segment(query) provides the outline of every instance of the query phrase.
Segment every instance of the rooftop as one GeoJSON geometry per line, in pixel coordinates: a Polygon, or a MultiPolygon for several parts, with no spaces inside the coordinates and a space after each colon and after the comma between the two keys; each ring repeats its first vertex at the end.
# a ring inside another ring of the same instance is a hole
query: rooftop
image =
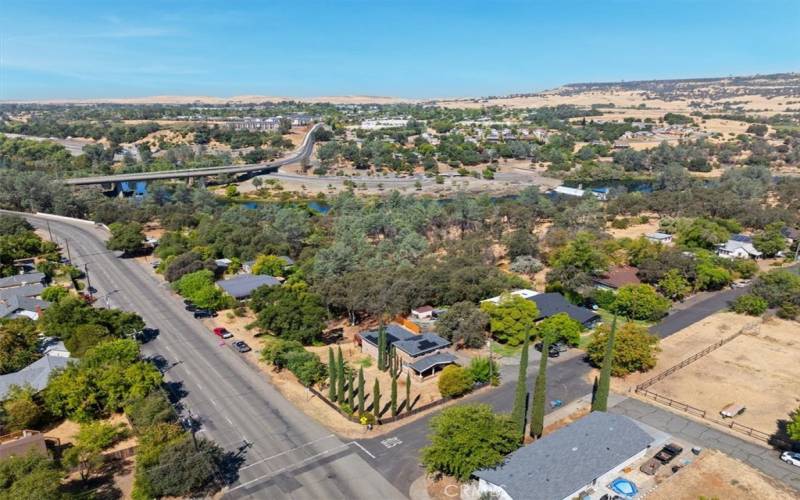
{"type": "Polygon", "coordinates": [[[45,288],[42,283],[33,283],[20,286],[4,288],[0,288],[0,301],[7,302],[13,297],[17,296],[24,297],[35,297],[41,294],[45,288]]]}
{"type": "MultiPolygon", "coordinates": [[[[384,327],[387,334],[387,346],[390,346],[396,342],[410,339],[417,336],[415,334],[406,329],[394,324],[389,324],[384,327]]],[[[378,330],[370,331],[361,334],[361,339],[373,345],[377,346],[378,342],[378,330]]]]}
{"type": "Polygon", "coordinates": [[[566,313],[573,319],[585,325],[600,318],[600,316],[592,310],[574,305],[570,303],[559,293],[540,293],[527,299],[536,303],[539,313],[537,320],[546,318],[562,312],[566,313]]]}
{"type": "Polygon", "coordinates": [[[0,288],[16,287],[29,284],[42,283],[45,278],[44,274],[40,272],[34,272],[30,273],[20,274],[10,276],[8,277],[0,278],[0,288]]]}
{"type": "Polygon", "coordinates": [[[612,268],[604,275],[593,280],[597,283],[615,289],[619,288],[625,285],[631,285],[640,284],[641,282],[637,275],[638,269],[632,266],[618,266],[612,268]]]}
{"type": "Polygon", "coordinates": [[[438,365],[447,365],[456,363],[457,359],[456,356],[448,352],[442,352],[423,357],[407,365],[418,373],[422,373],[438,365]]]}
{"type": "Polygon", "coordinates": [[[28,386],[32,387],[37,392],[43,390],[47,385],[51,373],[57,369],[66,367],[68,363],[74,359],[66,357],[51,355],[46,355],[19,371],[3,375],[0,375],[0,399],[5,398],[12,386],[16,385],[21,387],[28,386]]]}
{"type": "Polygon", "coordinates": [[[652,444],[653,438],[628,417],[602,412],[593,412],[579,420],[548,435],[537,441],[510,454],[502,465],[494,469],[484,469],[474,472],[476,477],[501,487],[514,499],[532,498],[531,492],[536,492],[536,498],[559,499],[567,497],[641,452],[652,444]]]}
{"type": "Polygon", "coordinates": [[[0,318],[14,317],[17,311],[23,310],[24,311],[38,312],[47,308],[51,304],[48,302],[43,300],[17,295],[13,295],[2,301],[0,301],[0,318]]]}
{"type": "Polygon", "coordinates": [[[282,283],[276,278],[271,276],[263,275],[241,274],[229,279],[217,281],[217,285],[230,295],[237,299],[247,298],[256,289],[262,286],[274,286],[282,283]]]}
{"type": "Polygon", "coordinates": [[[415,335],[411,338],[398,341],[393,344],[395,348],[404,352],[413,357],[420,356],[430,352],[450,346],[450,342],[437,335],[430,333],[424,333],[419,335],[415,335]]]}

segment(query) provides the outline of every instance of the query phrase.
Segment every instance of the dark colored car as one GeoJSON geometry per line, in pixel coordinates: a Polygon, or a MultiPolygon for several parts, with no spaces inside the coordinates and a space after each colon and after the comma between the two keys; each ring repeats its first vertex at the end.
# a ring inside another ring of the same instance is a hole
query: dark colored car
{"type": "Polygon", "coordinates": [[[673,443],[671,443],[666,445],[656,454],[654,458],[660,462],[665,465],[672,461],[676,457],[683,451],[683,448],[673,443]]]}
{"type": "Polygon", "coordinates": [[[197,311],[197,306],[196,306],[193,304],[190,303],[185,305],[185,310],[191,312],[197,311]]]}
{"type": "Polygon", "coordinates": [[[193,312],[194,318],[198,319],[203,318],[209,318],[214,317],[216,316],[216,312],[214,311],[202,309],[198,309],[193,312]]]}
{"type": "MultiPolygon", "coordinates": [[[[557,344],[553,344],[549,346],[548,353],[548,357],[552,358],[559,357],[562,350],[557,342],[557,344]]],[[[543,345],[540,341],[539,343],[535,344],[535,349],[540,352],[542,351],[543,345]]]]}
{"type": "Polygon", "coordinates": [[[233,346],[238,352],[243,353],[250,351],[251,351],[251,348],[243,341],[236,341],[232,343],[233,346]]]}

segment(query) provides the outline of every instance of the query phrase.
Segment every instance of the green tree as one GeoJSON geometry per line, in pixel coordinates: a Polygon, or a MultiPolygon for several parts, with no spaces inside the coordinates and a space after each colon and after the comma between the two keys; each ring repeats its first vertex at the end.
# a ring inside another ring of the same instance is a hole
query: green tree
{"type": "Polygon", "coordinates": [[[529,354],[529,336],[525,335],[521,352],[514,403],[511,415],[511,419],[516,425],[520,436],[524,438],[524,430],[527,417],[527,400],[528,396],[527,383],[528,358],[529,354]]]}
{"type": "Polygon", "coordinates": [[[114,251],[121,251],[124,253],[134,253],[141,250],[145,237],[143,233],[142,225],[137,222],[120,223],[119,222],[109,225],[111,236],[106,244],[108,249],[114,251]]]}
{"type": "Polygon", "coordinates": [[[549,348],[551,344],[551,337],[546,335],[543,339],[542,353],[540,358],[537,377],[535,381],[534,388],[529,432],[531,437],[537,439],[541,437],[544,426],[544,421],[546,394],[546,374],[549,348]]]}
{"type": "Polygon", "coordinates": [[[144,472],[150,495],[154,497],[196,497],[205,496],[217,488],[216,479],[220,473],[220,466],[224,457],[224,451],[212,442],[204,439],[198,439],[196,447],[191,440],[185,437],[165,446],[152,466],[145,469],[144,472]]]}
{"type": "Polygon", "coordinates": [[[608,257],[598,248],[596,237],[590,233],[583,231],[577,233],[576,237],[565,246],[555,251],[551,259],[551,263],[554,268],[565,269],[576,269],[582,272],[590,274],[596,274],[606,269],[608,265],[608,257]]]}
{"type": "Polygon", "coordinates": [[[499,385],[500,379],[500,375],[497,363],[488,357],[478,356],[471,359],[468,369],[473,380],[479,383],[490,383],[494,386],[499,385]]]}
{"type": "Polygon", "coordinates": [[[480,348],[486,343],[486,331],[489,320],[489,316],[472,302],[462,301],[454,304],[449,308],[437,319],[435,327],[437,334],[456,345],[462,345],[468,348],[480,348]]]}
{"type": "Polygon", "coordinates": [[[787,431],[789,438],[795,441],[800,441],[800,407],[791,414],[791,418],[787,426],[787,431]]]}
{"type": "MultiPolygon", "coordinates": [[[[261,354],[261,360],[274,367],[277,372],[287,367],[287,358],[290,353],[304,351],[303,345],[299,342],[294,340],[286,340],[278,338],[267,338],[264,342],[261,354]]],[[[331,368],[335,374],[335,365],[331,368]]]]}
{"type": "Polygon", "coordinates": [[[259,314],[256,324],[262,331],[267,332],[282,338],[299,341],[307,345],[320,337],[327,316],[327,312],[320,297],[308,289],[308,285],[303,282],[298,282],[274,287],[261,287],[255,291],[251,300],[251,307],[259,314]]]}
{"type": "Polygon", "coordinates": [[[518,345],[524,341],[526,335],[530,335],[533,330],[535,322],[538,316],[538,310],[535,303],[522,297],[507,294],[500,297],[499,303],[485,302],[481,304],[481,309],[489,315],[490,321],[490,330],[493,336],[499,341],[514,346],[518,345]]]}
{"type": "Polygon", "coordinates": [[[638,284],[634,285],[625,285],[619,288],[611,308],[613,313],[632,319],[654,321],[664,316],[668,311],[671,304],[669,300],[660,295],[651,285],[645,284],[638,284]]]}
{"type": "Polygon", "coordinates": [[[6,374],[18,371],[35,361],[40,357],[38,350],[38,333],[34,322],[26,318],[19,318],[10,320],[0,320],[0,374],[6,374]]]}
{"type": "Polygon", "coordinates": [[[678,243],[686,246],[690,248],[698,248],[710,250],[714,250],[718,245],[726,242],[730,236],[730,231],[717,222],[702,218],[699,218],[694,220],[685,228],[679,232],[678,239],[678,243]]]}
{"type": "Polygon", "coordinates": [[[78,467],[82,480],[86,480],[100,468],[104,462],[101,452],[110,447],[126,435],[126,431],[122,428],[103,422],[92,422],[82,424],[75,438],[75,445],[67,450],[64,457],[67,464],[73,467],[78,467]]]}
{"type": "Polygon", "coordinates": [[[431,444],[422,450],[422,463],[429,474],[438,473],[454,476],[461,481],[467,481],[475,470],[498,466],[504,460],[506,455],[519,447],[520,439],[517,425],[507,416],[494,414],[490,406],[482,403],[482,405],[461,405],[447,408],[431,419],[431,444]]]}
{"type": "Polygon", "coordinates": [[[573,319],[566,313],[558,313],[547,318],[537,323],[534,331],[539,338],[548,339],[550,343],[563,342],[576,347],[580,342],[581,333],[584,329],[583,325],[578,321],[573,319]]]}
{"type": "Polygon", "coordinates": [[[353,409],[355,408],[356,394],[357,390],[355,384],[355,372],[352,370],[348,370],[348,403],[350,408],[353,409]]]}
{"type": "Polygon", "coordinates": [[[760,316],[767,310],[768,306],[767,301],[760,297],[752,294],[746,294],[736,298],[731,305],[731,310],[740,314],[746,314],[752,316],[760,316]]]}
{"type": "Polygon", "coordinates": [[[9,499],[49,499],[57,500],[68,497],[60,490],[63,473],[52,459],[41,454],[32,451],[26,455],[20,456],[13,456],[0,460],[0,498],[9,499]]]}
{"type": "Polygon", "coordinates": [[[334,402],[338,402],[337,385],[337,374],[338,372],[332,347],[329,347],[328,352],[328,366],[329,378],[328,397],[330,401],[334,402]]]}
{"type": "Polygon", "coordinates": [[[390,400],[390,404],[391,416],[393,417],[397,415],[397,377],[393,376],[391,381],[390,400]]]}
{"type": "Polygon", "coordinates": [[[387,333],[385,327],[381,324],[378,331],[378,344],[377,348],[378,352],[378,358],[377,362],[379,370],[384,371],[387,369],[388,364],[386,359],[387,355],[387,333]]]}
{"type": "Polygon", "coordinates": [[[682,300],[691,290],[688,280],[676,269],[670,269],[658,282],[658,288],[664,296],[672,300],[682,300]]]}
{"type": "MultiPolygon", "coordinates": [[[[614,376],[620,377],[636,371],[645,372],[653,368],[656,363],[656,353],[660,350],[657,337],[649,333],[645,326],[629,322],[622,325],[615,333],[613,345],[613,359],[611,373],[614,376]]],[[[587,354],[590,362],[596,366],[601,366],[605,358],[610,330],[607,325],[601,325],[596,329],[592,339],[587,348],[587,354]]]]}
{"type": "MultiPolygon", "coordinates": [[[[298,379],[305,387],[309,387],[325,379],[328,375],[326,367],[314,353],[302,349],[297,351],[290,352],[286,357],[286,366],[298,379]]],[[[340,398],[340,402],[345,401],[343,392],[340,398]]]]}
{"type": "Polygon", "coordinates": [[[455,365],[449,365],[443,369],[439,376],[438,387],[440,394],[445,398],[449,398],[458,397],[471,391],[474,382],[468,370],[462,367],[455,365]]]}
{"type": "Polygon", "coordinates": [[[411,398],[411,378],[409,373],[407,373],[406,380],[406,411],[410,411],[412,409],[411,406],[412,403],[411,398]]]}
{"type": "Polygon", "coordinates": [[[364,376],[363,367],[360,367],[358,377],[358,408],[359,416],[365,412],[365,381],[364,376]]]}
{"type": "Polygon", "coordinates": [[[765,257],[773,257],[780,252],[784,251],[787,247],[787,241],[782,232],[785,223],[779,221],[767,225],[764,230],[756,233],[753,237],[753,244],[756,249],[763,253],[765,257]]]}
{"type": "Polygon", "coordinates": [[[752,293],[762,298],[767,301],[769,307],[779,307],[785,304],[789,304],[800,305],[800,275],[794,273],[789,270],[781,269],[776,269],[760,275],[755,281],[752,288],[752,293]]]}
{"type": "Polygon", "coordinates": [[[730,284],[733,279],[731,272],[726,269],[711,262],[702,262],[697,265],[696,272],[695,288],[698,290],[718,290],[730,284]]]}
{"type": "Polygon", "coordinates": [[[46,417],[46,413],[35,391],[30,387],[11,386],[2,403],[2,426],[4,434],[25,429],[38,429],[41,424],[46,417]]]}
{"type": "Polygon", "coordinates": [[[279,257],[274,255],[259,255],[256,259],[252,267],[252,273],[259,275],[267,275],[279,277],[284,276],[285,261],[279,257]]]}
{"type": "Polygon", "coordinates": [[[606,411],[610,386],[610,379],[614,360],[615,346],[615,341],[617,326],[617,318],[614,317],[611,327],[607,336],[600,377],[596,385],[592,400],[592,411],[606,411]]]}
{"type": "Polygon", "coordinates": [[[69,291],[62,286],[54,285],[55,286],[50,286],[44,289],[40,295],[43,300],[50,302],[58,302],[63,298],[69,295],[69,291]]]}
{"type": "Polygon", "coordinates": [[[337,373],[336,377],[337,383],[337,401],[341,402],[345,402],[345,365],[341,348],[341,346],[338,347],[336,366],[337,373]]]}
{"type": "Polygon", "coordinates": [[[231,299],[225,296],[223,292],[215,286],[214,275],[212,271],[205,269],[186,274],[172,284],[173,289],[199,307],[205,309],[220,310],[230,305],[231,299]]]}
{"type": "Polygon", "coordinates": [[[374,382],[373,389],[373,407],[372,405],[373,413],[376,418],[380,418],[382,411],[381,404],[381,400],[380,385],[377,377],[374,382]]]}
{"type": "Polygon", "coordinates": [[[130,421],[134,429],[140,430],[159,423],[169,423],[177,421],[177,415],[174,409],[162,390],[153,390],[144,397],[134,399],[126,405],[124,412],[130,421]]]}

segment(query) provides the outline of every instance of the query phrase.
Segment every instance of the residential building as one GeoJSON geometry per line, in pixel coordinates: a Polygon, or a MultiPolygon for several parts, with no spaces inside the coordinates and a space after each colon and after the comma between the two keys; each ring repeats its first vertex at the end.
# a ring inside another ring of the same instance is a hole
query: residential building
{"type": "Polygon", "coordinates": [[[269,118],[246,118],[239,120],[230,123],[230,127],[235,130],[258,131],[272,131],[280,129],[280,123],[281,117],[271,117],[269,118]]]}
{"type": "Polygon", "coordinates": [[[724,258],[758,258],[763,254],[753,246],[751,237],[739,234],[735,234],[726,243],[719,246],[717,250],[717,255],[724,258]]]}
{"type": "Polygon", "coordinates": [[[671,234],[659,232],[655,232],[653,233],[649,233],[645,235],[646,239],[652,242],[659,243],[666,245],[671,244],[673,240],[673,236],[671,234]]]}
{"type": "Polygon", "coordinates": [[[370,130],[374,130],[386,128],[402,128],[408,126],[409,120],[404,118],[400,119],[388,119],[371,119],[363,120],[360,125],[360,128],[370,130]]]}
{"type": "Polygon", "coordinates": [[[40,272],[32,272],[30,273],[18,274],[7,277],[0,278],[0,289],[13,288],[37,283],[42,284],[45,279],[45,274],[40,272]]]}
{"type": "Polygon", "coordinates": [[[573,319],[577,321],[587,328],[593,328],[602,318],[592,310],[569,303],[562,294],[552,293],[541,293],[528,298],[530,300],[536,303],[539,314],[536,321],[539,321],[560,313],[565,313],[573,319]]]}
{"type": "MultiPolygon", "coordinates": [[[[540,292],[528,289],[518,289],[510,292],[506,295],[515,296],[519,296],[523,298],[528,299],[536,295],[540,294],[540,292]]],[[[505,294],[486,299],[480,302],[490,302],[498,304],[505,294]]]]}
{"type": "Polygon", "coordinates": [[[531,499],[566,500],[585,497],[584,492],[596,486],[604,486],[614,480],[621,471],[643,457],[654,441],[653,437],[628,417],[604,412],[593,412],[579,420],[511,453],[501,465],[493,469],[482,469],[475,472],[480,494],[492,495],[503,500],[524,500],[531,499]]]}
{"type": "Polygon", "coordinates": [[[228,279],[217,281],[216,284],[226,292],[237,300],[246,299],[258,288],[262,286],[273,286],[280,285],[281,281],[277,278],[266,275],[241,274],[228,279]]]}
{"type": "MultiPolygon", "coordinates": [[[[400,358],[404,369],[408,369],[416,375],[422,377],[432,374],[439,368],[456,362],[455,356],[445,351],[452,343],[434,334],[430,333],[416,334],[396,324],[390,324],[385,327],[387,339],[387,349],[394,347],[395,351],[400,358]]],[[[362,352],[376,359],[378,358],[379,330],[365,332],[360,335],[362,352]]]]}
{"type": "Polygon", "coordinates": [[[411,309],[411,316],[416,319],[421,320],[429,320],[433,318],[434,312],[434,308],[428,305],[424,305],[417,308],[411,309]]]}
{"type": "Polygon", "coordinates": [[[11,319],[23,317],[36,321],[43,310],[50,306],[50,302],[34,298],[18,295],[14,295],[5,300],[0,300],[0,319],[11,319]]]}
{"type": "Polygon", "coordinates": [[[12,386],[17,386],[22,387],[29,386],[38,392],[42,390],[46,387],[52,371],[66,367],[69,362],[75,359],[58,355],[49,355],[49,353],[26,367],[16,372],[3,375],[0,375],[0,400],[5,399],[12,386]]]}
{"type": "Polygon", "coordinates": [[[46,287],[41,283],[32,283],[20,286],[4,288],[0,288],[0,302],[8,302],[11,298],[16,296],[23,297],[38,297],[46,287]]]}
{"type": "MultiPolygon", "coordinates": [[[[558,186],[550,191],[556,195],[561,195],[578,197],[582,197],[588,192],[581,188],[576,188],[565,186],[558,186]]],[[[590,190],[589,193],[590,193],[602,201],[606,200],[606,193],[597,191],[590,190]]]]}
{"type": "Polygon", "coordinates": [[[32,430],[22,430],[5,435],[0,436],[0,460],[6,459],[15,456],[21,457],[33,453],[37,453],[43,456],[48,457],[45,437],[40,431],[32,430]]]}
{"type": "Polygon", "coordinates": [[[641,282],[637,275],[638,269],[632,266],[617,266],[611,268],[606,273],[599,277],[593,278],[596,288],[608,290],[615,290],[626,285],[639,285],[641,282]]]}

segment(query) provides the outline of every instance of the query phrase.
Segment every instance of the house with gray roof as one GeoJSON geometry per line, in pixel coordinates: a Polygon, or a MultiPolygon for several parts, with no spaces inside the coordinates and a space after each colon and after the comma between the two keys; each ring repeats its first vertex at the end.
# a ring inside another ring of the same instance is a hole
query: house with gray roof
{"type": "Polygon", "coordinates": [[[50,302],[34,298],[16,295],[10,297],[6,300],[0,301],[0,318],[5,319],[13,319],[22,317],[26,317],[34,321],[38,320],[40,313],[45,309],[50,306],[50,302]]]}
{"type": "Polygon", "coordinates": [[[16,372],[3,375],[0,376],[0,400],[5,399],[12,386],[17,386],[22,387],[29,386],[38,392],[46,388],[50,375],[56,370],[66,367],[70,361],[75,361],[75,359],[58,355],[46,355],[22,369],[16,372]]]}
{"type": "Polygon", "coordinates": [[[750,237],[745,235],[738,234],[734,234],[726,243],[719,246],[717,250],[717,255],[724,258],[758,258],[762,256],[762,252],[758,251],[754,246],[750,237]]]}
{"type": "MultiPolygon", "coordinates": [[[[409,369],[416,375],[422,377],[433,374],[437,369],[449,364],[455,363],[456,359],[452,354],[443,351],[451,345],[450,341],[431,333],[416,334],[396,324],[385,325],[387,349],[394,348],[404,367],[409,369]]],[[[378,356],[379,330],[365,332],[360,335],[362,352],[371,356],[377,360],[378,356]]]]}
{"type": "Polygon", "coordinates": [[[42,284],[45,279],[45,274],[40,272],[33,272],[31,273],[18,274],[2,278],[0,278],[0,289],[12,288],[37,283],[42,284]]]}
{"type": "Polygon", "coordinates": [[[216,284],[234,298],[239,300],[248,298],[256,289],[262,286],[273,286],[280,285],[281,281],[275,277],[264,275],[241,274],[228,279],[217,281],[216,284]]]}
{"type": "Polygon", "coordinates": [[[594,486],[610,483],[624,469],[643,457],[655,439],[634,421],[626,416],[602,412],[593,412],[579,420],[511,453],[502,464],[495,468],[478,470],[473,474],[479,480],[479,493],[492,495],[503,500],[523,500],[532,499],[565,500],[582,497],[581,493],[594,486]]]}
{"type": "Polygon", "coordinates": [[[22,297],[37,297],[46,289],[42,283],[32,283],[16,287],[2,288],[0,290],[0,302],[6,302],[12,298],[17,296],[22,297]]]}

